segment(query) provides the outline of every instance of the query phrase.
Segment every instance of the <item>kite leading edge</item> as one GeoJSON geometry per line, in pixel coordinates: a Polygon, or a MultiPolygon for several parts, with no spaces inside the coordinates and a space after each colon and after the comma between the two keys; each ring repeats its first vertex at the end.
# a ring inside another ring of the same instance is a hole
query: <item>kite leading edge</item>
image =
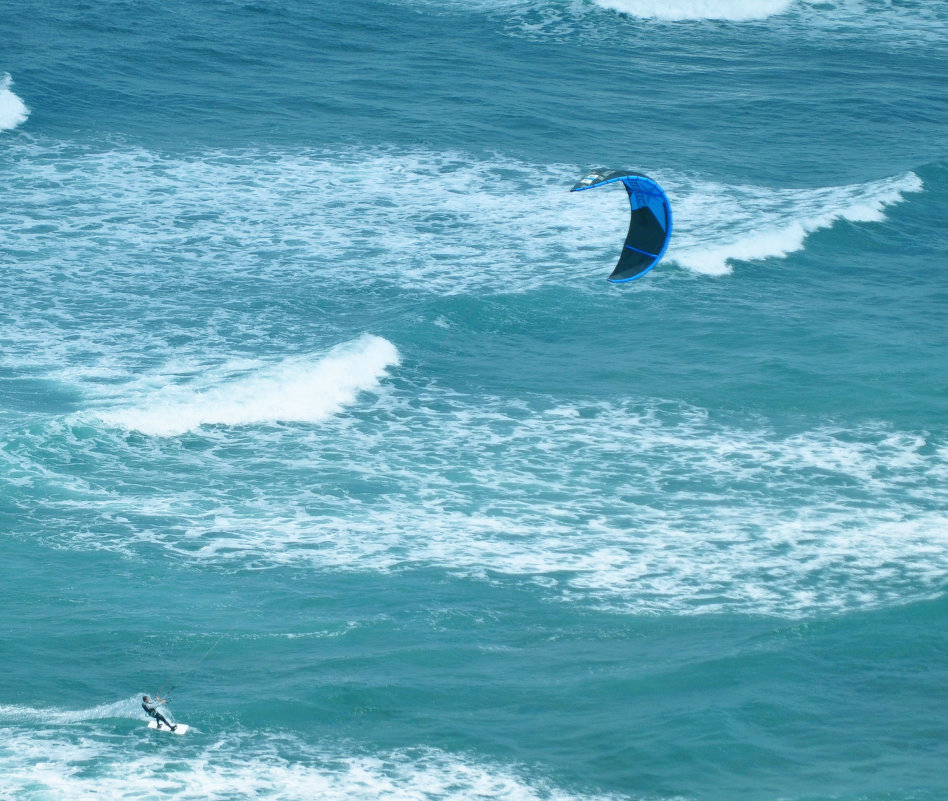
{"type": "Polygon", "coordinates": [[[642,174],[625,171],[595,171],[584,176],[572,187],[571,191],[579,191],[620,181],[627,191],[631,207],[631,216],[629,230],[619,260],[608,280],[615,283],[631,281],[647,273],[660,261],[666,250],[672,233],[672,213],[668,198],[660,186],[653,180],[642,174]]]}

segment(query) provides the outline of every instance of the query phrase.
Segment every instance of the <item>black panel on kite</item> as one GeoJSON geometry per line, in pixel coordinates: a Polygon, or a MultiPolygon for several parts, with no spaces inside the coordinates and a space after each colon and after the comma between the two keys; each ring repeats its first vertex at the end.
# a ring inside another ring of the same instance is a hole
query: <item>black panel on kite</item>
{"type": "Polygon", "coordinates": [[[631,207],[631,216],[629,229],[618,263],[608,280],[615,282],[631,281],[645,274],[657,264],[665,253],[672,233],[672,215],[669,201],[664,191],[656,182],[642,174],[625,171],[597,171],[586,175],[573,186],[571,191],[578,191],[620,181],[627,191],[631,207]]]}

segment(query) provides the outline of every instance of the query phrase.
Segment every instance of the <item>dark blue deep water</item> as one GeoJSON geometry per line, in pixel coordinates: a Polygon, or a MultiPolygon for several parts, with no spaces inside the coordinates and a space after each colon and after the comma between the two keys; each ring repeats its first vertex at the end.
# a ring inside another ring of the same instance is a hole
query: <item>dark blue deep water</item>
{"type": "Polygon", "coordinates": [[[354,801],[940,801],[948,796],[948,9],[942,0],[127,0],[8,0],[0,19],[0,800],[251,799],[354,801]],[[624,191],[568,192],[587,169],[645,171],[670,194],[677,228],[664,262],[639,282],[608,284],[629,220],[624,191]],[[143,692],[167,696],[166,714],[192,726],[183,738],[148,730],[138,702],[143,692]]]}

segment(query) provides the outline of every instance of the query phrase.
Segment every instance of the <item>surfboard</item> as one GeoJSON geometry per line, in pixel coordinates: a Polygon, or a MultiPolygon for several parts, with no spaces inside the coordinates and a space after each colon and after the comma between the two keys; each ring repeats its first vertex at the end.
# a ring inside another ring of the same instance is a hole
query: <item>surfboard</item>
{"type": "MultiPolygon", "coordinates": [[[[171,732],[173,731],[163,724],[159,728],[155,720],[152,720],[147,723],[148,728],[166,732],[171,732]]],[[[185,734],[189,729],[189,724],[177,723],[173,733],[179,735],[185,734]]]]}

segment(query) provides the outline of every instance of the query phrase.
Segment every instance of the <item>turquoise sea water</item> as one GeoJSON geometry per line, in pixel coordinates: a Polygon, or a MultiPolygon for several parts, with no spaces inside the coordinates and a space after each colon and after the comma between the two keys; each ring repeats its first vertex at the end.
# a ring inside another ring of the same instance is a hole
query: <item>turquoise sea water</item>
{"type": "Polygon", "coordinates": [[[387,801],[935,801],[948,796],[948,229],[948,4],[918,0],[460,0],[12,2],[0,23],[0,799],[383,799],[387,801]],[[672,199],[676,229],[665,261],[641,281],[608,284],[629,220],[624,191],[568,192],[584,170],[629,167],[657,178],[672,199]],[[148,731],[138,698],[161,691],[191,731],[182,738],[148,731]]]}

